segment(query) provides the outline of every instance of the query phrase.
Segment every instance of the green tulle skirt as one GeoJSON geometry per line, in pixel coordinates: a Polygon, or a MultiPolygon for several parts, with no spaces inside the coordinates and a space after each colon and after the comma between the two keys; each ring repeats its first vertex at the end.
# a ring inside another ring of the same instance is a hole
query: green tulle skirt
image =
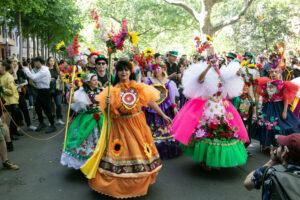
{"type": "Polygon", "coordinates": [[[93,113],[80,113],[74,120],[70,126],[68,130],[66,142],[66,150],[76,149],[77,148],[81,146],[81,145],[95,129],[95,126],[98,126],[97,130],[100,130],[98,134],[97,134],[99,138],[103,122],[104,115],[103,114],[93,113]],[[99,116],[94,116],[97,115],[99,116]]]}
{"type": "Polygon", "coordinates": [[[186,155],[192,156],[195,161],[200,162],[205,162],[207,166],[214,168],[223,167],[234,167],[243,165],[246,163],[248,155],[246,150],[244,146],[240,140],[223,141],[206,139],[191,140],[188,146],[180,144],[182,148],[186,155]]]}

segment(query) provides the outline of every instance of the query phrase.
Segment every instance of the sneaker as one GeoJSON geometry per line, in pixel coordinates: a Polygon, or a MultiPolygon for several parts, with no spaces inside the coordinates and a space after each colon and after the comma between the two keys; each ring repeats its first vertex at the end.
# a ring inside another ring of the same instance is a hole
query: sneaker
{"type": "Polygon", "coordinates": [[[61,120],[63,119],[58,119],[57,122],[58,124],[63,125],[66,123],[61,120]]]}
{"type": "Polygon", "coordinates": [[[38,129],[36,128],[38,127],[31,125],[27,128],[32,131],[36,131],[38,129]]]}
{"type": "Polygon", "coordinates": [[[53,125],[51,126],[47,129],[46,134],[54,132],[57,130],[55,126],[53,125]]]}
{"type": "Polygon", "coordinates": [[[33,108],[33,106],[29,106],[28,110],[32,110],[33,108]]]}
{"type": "Polygon", "coordinates": [[[40,131],[47,126],[43,123],[40,123],[36,130],[35,131],[39,132],[40,131]]]}
{"type": "Polygon", "coordinates": [[[18,170],[19,168],[19,166],[12,163],[8,160],[6,160],[3,164],[4,167],[8,169],[18,170]]]}

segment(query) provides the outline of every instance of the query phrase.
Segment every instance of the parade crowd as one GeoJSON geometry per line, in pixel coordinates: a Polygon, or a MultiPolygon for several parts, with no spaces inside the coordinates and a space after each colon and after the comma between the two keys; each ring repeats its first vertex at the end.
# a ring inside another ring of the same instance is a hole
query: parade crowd
{"type": "Polygon", "coordinates": [[[156,53],[151,56],[151,61],[142,68],[136,57],[122,58],[112,58],[111,74],[108,70],[109,59],[99,52],[92,52],[87,56],[87,60],[76,64],[77,83],[69,81],[64,70],[68,70],[66,61],[50,57],[46,60],[41,57],[19,60],[15,57],[0,61],[1,107],[0,130],[0,154],[5,168],[19,170],[19,166],[8,160],[7,152],[18,151],[17,140],[22,139],[23,131],[35,131],[47,134],[56,133],[56,124],[65,125],[67,116],[61,107],[65,104],[71,103],[73,120],[69,127],[65,143],[61,150],[61,164],[82,171],[89,180],[89,186],[100,193],[118,198],[127,198],[146,195],[150,184],[153,184],[162,166],[162,161],[184,154],[192,157],[195,162],[199,162],[199,169],[208,171],[245,165],[249,154],[247,148],[254,139],[260,142],[260,151],[270,152],[270,160],[263,166],[250,173],[246,178],[244,184],[247,189],[263,189],[263,199],[273,199],[277,196],[293,199],[300,194],[283,188],[296,186],[287,184],[283,187],[278,172],[284,172],[292,183],[299,184],[299,177],[292,175],[300,171],[300,105],[299,101],[300,75],[300,65],[298,53],[292,50],[285,53],[276,50],[255,55],[250,50],[240,54],[233,52],[212,53],[212,47],[205,47],[207,54],[195,54],[190,57],[173,49],[164,54],[156,53]],[[281,184],[281,191],[273,188],[281,184]],[[38,121],[38,126],[33,126],[33,121],[38,121]],[[70,89],[75,89],[71,97],[70,89]],[[112,84],[109,91],[108,84],[112,84]]]}

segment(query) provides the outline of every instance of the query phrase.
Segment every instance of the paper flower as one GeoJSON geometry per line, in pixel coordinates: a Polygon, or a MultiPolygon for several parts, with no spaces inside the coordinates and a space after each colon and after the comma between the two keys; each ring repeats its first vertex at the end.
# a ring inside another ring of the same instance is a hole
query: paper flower
{"type": "Polygon", "coordinates": [[[131,33],[129,30],[128,32],[130,39],[130,40],[134,47],[136,47],[139,40],[138,33],[137,32],[131,33]]]}
{"type": "Polygon", "coordinates": [[[62,41],[58,44],[57,44],[56,48],[58,53],[63,52],[64,52],[65,48],[65,44],[64,41],[62,41]]]}
{"type": "Polygon", "coordinates": [[[151,57],[154,55],[154,50],[149,47],[143,51],[143,53],[146,58],[151,57]]]}
{"type": "Polygon", "coordinates": [[[208,37],[206,37],[208,41],[213,41],[212,37],[208,35],[206,36],[208,37]]]}

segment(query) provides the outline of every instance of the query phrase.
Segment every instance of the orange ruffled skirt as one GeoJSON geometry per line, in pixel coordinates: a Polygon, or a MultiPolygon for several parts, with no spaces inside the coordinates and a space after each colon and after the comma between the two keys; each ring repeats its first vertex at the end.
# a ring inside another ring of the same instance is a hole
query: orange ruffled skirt
{"type": "Polygon", "coordinates": [[[112,120],[111,132],[108,144],[108,149],[104,153],[101,159],[97,173],[95,178],[89,180],[89,184],[91,188],[100,193],[117,198],[128,198],[146,195],[148,190],[149,185],[154,183],[157,175],[162,166],[160,158],[151,135],[150,129],[146,123],[145,116],[143,112],[137,112],[137,113],[121,116],[112,120]]]}

